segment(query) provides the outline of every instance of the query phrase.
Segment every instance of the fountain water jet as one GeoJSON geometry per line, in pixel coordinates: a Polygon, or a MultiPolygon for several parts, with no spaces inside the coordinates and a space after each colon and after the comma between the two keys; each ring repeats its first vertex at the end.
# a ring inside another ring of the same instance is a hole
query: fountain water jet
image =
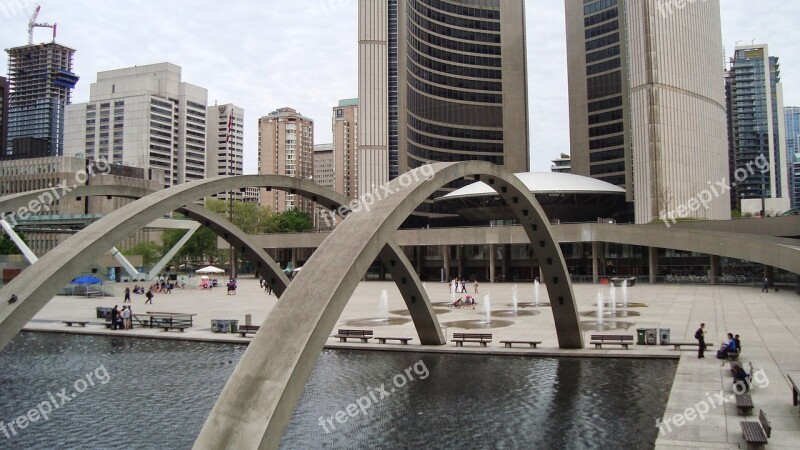
{"type": "Polygon", "coordinates": [[[484,305],[483,304],[484,309],[484,323],[488,324],[491,323],[491,305],[490,294],[486,294],[483,299],[484,305]]]}
{"type": "Polygon", "coordinates": [[[628,307],[628,299],[627,292],[628,282],[626,279],[622,284],[622,289],[623,307],[628,307]]]}
{"type": "Polygon", "coordinates": [[[602,327],[603,323],[604,317],[604,303],[602,291],[598,291],[597,298],[597,325],[602,327]]]}
{"type": "Polygon", "coordinates": [[[539,308],[540,303],[540,299],[539,290],[540,284],[538,280],[538,279],[534,281],[534,288],[535,306],[539,308]]]}
{"type": "Polygon", "coordinates": [[[512,289],[512,299],[514,315],[518,313],[518,294],[517,285],[515,284],[512,289]]]}
{"type": "Polygon", "coordinates": [[[379,300],[378,319],[380,321],[389,321],[388,314],[388,295],[387,290],[383,289],[381,292],[379,300]]]}
{"type": "Polygon", "coordinates": [[[609,297],[610,309],[612,315],[616,315],[616,290],[614,285],[612,284],[610,287],[609,297]]]}

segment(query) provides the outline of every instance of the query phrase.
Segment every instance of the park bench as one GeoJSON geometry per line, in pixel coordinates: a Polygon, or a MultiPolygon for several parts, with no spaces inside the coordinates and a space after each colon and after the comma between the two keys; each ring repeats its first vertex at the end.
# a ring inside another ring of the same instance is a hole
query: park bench
{"type": "Polygon", "coordinates": [[[414,338],[398,337],[375,337],[375,339],[377,339],[380,344],[386,344],[387,339],[388,340],[395,340],[400,342],[404,345],[407,345],[409,341],[413,339],[414,338]]]}
{"type": "Polygon", "coordinates": [[[164,331],[177,330],[181,331],[182,333],[185,329],[190,327],[192,325],[190,325],[186,323],[177,323],[173,324],[163,324],[158,326],[159,328],[163,328],[164,331]]]}
{"type": "Polygon", "coordinates": [[[478,343],[483,347],[487,347],[487,344],[492,341],[492,334],[480,333],[453,333],[453,337],[452,342],[455,342],[456,346],[463,346],[464,342],[474,342],[478,343]]]}
{"type": "Polygon", "coordinates": [[[760,410],[758,422],[754,421],[744,421],[740,423],[744,439],[748,445],[748,449],[753,449],[762,448],[766,445],[771,434],[771,426],[763,410],[760,410]]]}
{"type": "MultiPolygon", "coordinates": [[[[675,350],[681,350],[681,346],[699,347],[699,342],[670,342],[669,346],[670,345],[673,345],[675,350]]],[[[706,343],[705,346],[707,350],[709,347],[713,347],[713,343],[706,343]]]]}
{"type": "Polygon", "coordinates": [[[503,340],[499,342],[505,344],[505,348],[512,348],[512,344],[528,344],[530,347],[536,349],[537,345],[543,343],[540,341],[535,341],[515,340],[503,340]]]}
{"type": "Polygon", "coordinates": [[[69,327],[73,326],[71,325],[74,324],[75,324],[81,327],[85,327],[88,322],[86,321],[74,321],[66,320],[68,321],[61,321],[69,327]]]}
{"type": "Polygon", "coordinates": [[[634,339],[632,335],[591,335],[591,339],[590,344],[594,344],[596,349],[601,349],[603,344],[609,344],[620,345],[627,349],[629,345],[633,345],[633,341],[634,339]]]}
{"type": "Polygon", "coordinates": [[[787,374],[787,378],[792,388],[792,401],[794,406],[796,406],[800,405],[800,391],[791,376],[787,374]]]}
{"type": "Polygon", "coordinates": [[[739,415],[745,416],[751,414],[754,406],[753,404],[751,395],[748,393],[744,393],[742,394],[736,394],[736,404],[738,411],[739,415]]]}
{"type": "Polygon", "coordinates": [[[340,339],[340,342],[347,342],[347,338],[353,338],[360,339],[362,343],[368,343],[369,339],[373,338],[373,330],[364,330],[342,329],[338,329],[337,335],[332,336],[340,339]]]}
{"type": "Polygon", "coordinates": [[[238,332],[241,336],[242,337],[246,337],[247,334],[250,333],[254,334],[257,333],[260,327],[259,325],[239,325],[238,328],[238,332]]]}
{"type": "Polygon", "coordinates": [[[733,362],[738,361],[739,353],[737,350],[735,350],[727,353],[727,360],[733,362]]]}

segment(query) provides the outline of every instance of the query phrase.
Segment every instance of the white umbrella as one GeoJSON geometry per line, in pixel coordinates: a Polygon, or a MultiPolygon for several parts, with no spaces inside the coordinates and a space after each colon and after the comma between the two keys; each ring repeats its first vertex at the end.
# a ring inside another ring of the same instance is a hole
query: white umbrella
{"type": "Polygon", "coordinates": [[[207,266],[196,271],[196,273],[204,274],[205,273],[215,273],[213,274],[225,273],[225,270],[212,266],[207,266]]]}

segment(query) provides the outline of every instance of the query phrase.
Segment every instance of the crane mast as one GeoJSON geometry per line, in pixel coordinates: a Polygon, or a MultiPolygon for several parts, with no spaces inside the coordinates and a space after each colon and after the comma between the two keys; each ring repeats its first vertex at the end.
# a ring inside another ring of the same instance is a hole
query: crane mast
{"type": "Polygon", "coordinates": [[[30,18],[28,28],[28,44],[31,45],[33,44],[33,36],[34,28],[53,28],[53,42],[55,42],[57,26],[57,24],[41,23],[37,23],[36,21],[41,10],[41,6],[37,4],[35,8],[33,13],[30,18]]]}

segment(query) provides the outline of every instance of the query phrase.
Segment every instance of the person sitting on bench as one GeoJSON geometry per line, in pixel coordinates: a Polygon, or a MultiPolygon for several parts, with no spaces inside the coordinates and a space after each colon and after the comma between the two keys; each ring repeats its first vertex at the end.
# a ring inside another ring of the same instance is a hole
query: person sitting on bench
{"type": "Polygon", "coordinates": [[[470,296],[472,295],[467,295],[465,298],[465,306],[469,308],[474,308],[475,302],[474,297],[470,296]]]}
{"type": "Polygon", "coordinates": [[[734,337],[732,333],[727,333],[728,340],[725,342],[717,353],[717,359],[726,359],[729,352],[737,351],[736,343],[734,337]]]}
{"type": "Polygon", "coordinates": [[[745,387],[745,391],[749,390],[749,383],[748,379],[750,375],[746,372],[742,366],[736,363],[732,369],[732,371],[734,374],[734,384],[742,383],[745,387]]]}

